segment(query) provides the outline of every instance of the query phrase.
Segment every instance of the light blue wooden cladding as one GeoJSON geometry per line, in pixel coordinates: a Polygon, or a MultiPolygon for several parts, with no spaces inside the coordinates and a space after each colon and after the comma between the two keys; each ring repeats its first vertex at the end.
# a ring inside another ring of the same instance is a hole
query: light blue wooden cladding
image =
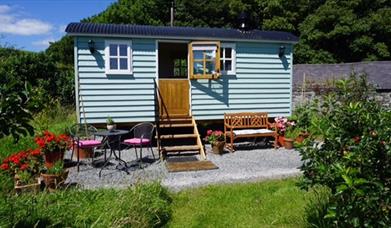
{"type": "MultiPolygon", "coordinates": [[[[156,65],[155,40],[149,39],[132,39],[132,55],[133,75],[106,75],[105,70],[105,39],[94,37],[78,37],[77,61],[79,86],[79,100],[80,122],[95,123],[104,123],[109,115],[117,122],[130,122],[153,121],[155,113],[154,110],[154,87],[153,80],[156,76],[156,65]],[[91,39],[94,40],[97,51],[92,55],[89,50],[87,42],[91,39]]],[[[120,40],[115,37],[109,40],[120,40]]]]}
{"type": "Polygon", "coordinates": [[[196,119],[204,120],[215,119],[222,119],[225,112],[243,112],[247,111],[262,112],[268,112],[271,117],[282,115],[283,116],[290,115],[291,111],[291,67],[292,63],[291,54],[292,49],[291,45],[286,45],[285,57],[279,58],[278,53],[279,47],[283,44],[261,43],[248,43],[240,42],[236,44],[236,75],[224,75],[218,80],[199,80],[191,82],[192,98],[192,112],[196,119]]]}
{"type": "MultiPolygon", "coordinates": [[[[223,119],[224,112],[268,112],[271,117],[291,114],[292,44],[244,42],[236,42],[236,75],[223,75],[219,80],[191,80],[191,111],[197,120],[204,120],[223,119]],[[281,45],[286,46],[285,57],[279,58],[278,52],[281,45]]],[[[117,38],[89,37],[77,37],[77,56],[76,60],[78,76],[79,98],[79,121],[90,123],[104,123],[109,115],[118,123],[125,122],[131,122],[154,121],[155,110],[154,89],[153,79],[157,79],[157,66],[156,39],[132,39],[132,59],[133,75],[105,75],[105,40],[121,40],[117,38]],[[87,44],[90,39],[95,41],[96,53],[91,54],[87,44]]]]}

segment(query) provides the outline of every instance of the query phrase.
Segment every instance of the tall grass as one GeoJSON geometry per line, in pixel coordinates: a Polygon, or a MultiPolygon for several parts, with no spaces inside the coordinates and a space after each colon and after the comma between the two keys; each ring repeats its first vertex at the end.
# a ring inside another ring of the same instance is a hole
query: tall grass
{"type": "Polygon", "coordinates": [[[94,190],[83,190],[73,189],[51,193],[43,193],[36,195],[23,195],[16,197],[6,198],[2,197],[0,200],[0,227],[45,227],[49,226],[60,227],[156,227],[164,225],[170,219],[170,205],[171,199],[166,189],[162,187],[159,183],[150,183],[146,184],[138,184],[134,187],[123,190],[106,189],[94,190]]]}

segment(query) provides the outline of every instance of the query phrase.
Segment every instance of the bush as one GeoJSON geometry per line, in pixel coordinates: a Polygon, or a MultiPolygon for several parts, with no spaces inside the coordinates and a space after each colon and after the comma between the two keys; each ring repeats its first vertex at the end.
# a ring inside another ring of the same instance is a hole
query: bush
{"type": "Polygon", "coordinates": [[[352,75],[348,80],[338,80],[336,91],[323,98],[323,103],[319,104],[317,113],[311,118],[311,132],[318,138],[306,141],[304,146],[299,149],[304,163],[301,169],[304,174],[303,188],[320,184],[330,188],[331,193],[326,220],[338,227],[360,227],[367,226],[374,227],[391,225],[391,194],[390,190],[391,184],[391,142],[390,138],[391,132],[391,112],[382,107],[372,99],[372,88],[367,82],[365,76],[352,75]]]}
{"type": "Polygon", "coordinates": [[[44,227],[48,226],[63,227],[88,227],[92,226],[105,227],[154,227],[163,226],[168,220],[171,214],[170,207],[171,199],[166,189],[162,187],[159,183],[150,183],[148,184],[138,184],[134,187],[123,190],[104,189],[98,190],[80,190],[76,189],[54,192],[56,193],[43,193],[36,195],[30,195],[26,194],[19,196],[14,196],[8,199],[0,199],[0,206],[1,210],[0,221],[0,227],[44,227]]]}
{"type": "Polygon", "coordinates": [[[308,196],[307,201],[305,208],[305,216],[309,227],[327,228],[332,226],[329,220],[326,220],[325,217],[327,215],[327,211],[329,204],[330,196],[331,194],[330,189],[324,186],[315,186],[310,189],[308,196]]]}

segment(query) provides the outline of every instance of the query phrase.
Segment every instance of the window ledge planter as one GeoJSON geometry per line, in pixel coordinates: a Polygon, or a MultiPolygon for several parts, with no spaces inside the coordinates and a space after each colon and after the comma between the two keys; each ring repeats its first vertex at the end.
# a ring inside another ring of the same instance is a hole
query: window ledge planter
{"type": "Polygon", "coordinates": [[[41,173],[41,177],[47,189],[48,188],[50,190],[56,189],[61,185],[64,183],[68,176],[69,172],[70,171],[66,170],[63,173],[59,174],[49,174],[41,173]]]}

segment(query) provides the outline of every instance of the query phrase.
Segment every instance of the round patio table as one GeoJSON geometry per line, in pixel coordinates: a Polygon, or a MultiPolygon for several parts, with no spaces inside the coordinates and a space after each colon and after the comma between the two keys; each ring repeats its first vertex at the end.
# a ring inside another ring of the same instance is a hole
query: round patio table
{"type": "Polygon", "coordinates": [[[106,151],[105,154],[105,160],[103,165],[99,173],[99,177],[101,177],[101,173],[103,170],[107,165],[112,158],[113,157],[121,163],[122,162],[124,167],[120,167],[119,164],[115,168],[118,169],[127,173],[128,173],[127,168],[126,162],[120,158],[121,157],[116,154],[116,149],[120,154],[121,138],[122,136],[127,134],[130,132],[127,130],[114,130],[110,131],[106,130],[107,131],[99,131],[94,134],[95,136],[99,136],[103,137],[103,147],[109,149],[110,153],[108,157],[106,155],[106,151]]]}

